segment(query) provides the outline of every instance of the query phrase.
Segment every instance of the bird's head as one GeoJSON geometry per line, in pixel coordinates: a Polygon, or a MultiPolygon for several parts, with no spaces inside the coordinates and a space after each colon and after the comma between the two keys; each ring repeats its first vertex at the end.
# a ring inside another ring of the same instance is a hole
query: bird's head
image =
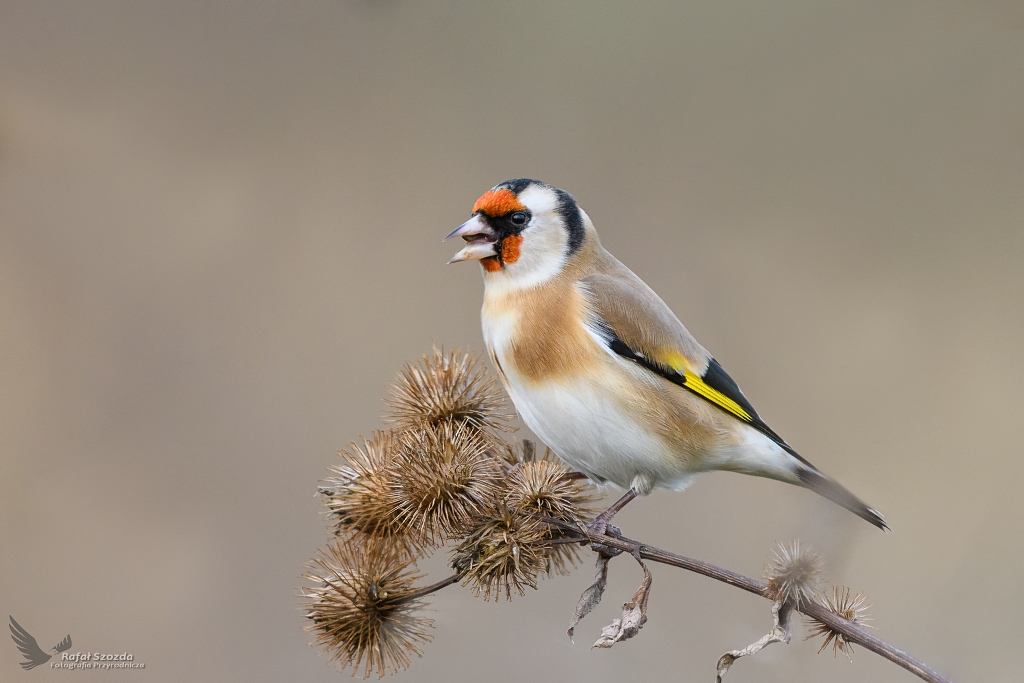
{"type": "Polygon", "coordinates": [[[537,180],[516,179],[503,182],[482,195],[473,206],[472,217],[444,238],[461,237],[468,243],[448,263],[479,259],[488,280],[499,279],[518,286],[528,286],[545,281],[560,272],[569,258],[581,248],[587,236],[588,219],[568,193],[537,180]]]}

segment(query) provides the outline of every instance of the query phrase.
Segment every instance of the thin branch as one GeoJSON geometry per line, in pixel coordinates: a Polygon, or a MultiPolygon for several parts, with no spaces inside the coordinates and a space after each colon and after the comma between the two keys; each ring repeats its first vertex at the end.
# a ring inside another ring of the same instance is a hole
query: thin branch
{"type": "MultiPolygon", "coordinates": [[[[578,542],[585,543],[590,542],[625,552],[632,552],[639,547],[639,554],[642,558],[687,570],[732,585],[770,600],[773,599],[765,583],[706,562],[679,555],[643,544],[623,536],[591,533],[588,538],[580,537],[578,542]]],[[[891,645],[859,626],[839,616],[817,602],[811,602],[796,609],[802,613],[824,624],[842,635],[851,642],[856,643],[900,666],[930,683],[952,683],[949,679],[905,652],[891,645]]],[[[543,521],[572,533],[579,533],[578,527],[557,519],[545,517],[543,521]]]]}
{"type": "Polygon", "coordinates": [[[413,599],[422,597],[442,589],[450,585],[457,583],[461,577],[457,573],[435,583],[412,591],[403,596],[404,599],[413,599]]]}

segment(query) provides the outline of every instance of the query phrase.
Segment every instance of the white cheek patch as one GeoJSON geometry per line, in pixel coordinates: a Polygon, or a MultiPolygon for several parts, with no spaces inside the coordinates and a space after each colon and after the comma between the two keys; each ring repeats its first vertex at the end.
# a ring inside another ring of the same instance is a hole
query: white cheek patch
{"type": "Polygon", "coordinates": [[[538,286],[557,276],[565,266],[568,248],[568,235],[558,212],[558,199],[550,189],[542,186],[531,186],[520,194],[519,199],[529,210],[532,217],[529,225],[522,233],[522,242],[519,246],[519,255],[514,263],[506,263],[501,270],[485,273],[485,288],[492,293],[499,294],[505,291],[526,289],[538,286]]]}

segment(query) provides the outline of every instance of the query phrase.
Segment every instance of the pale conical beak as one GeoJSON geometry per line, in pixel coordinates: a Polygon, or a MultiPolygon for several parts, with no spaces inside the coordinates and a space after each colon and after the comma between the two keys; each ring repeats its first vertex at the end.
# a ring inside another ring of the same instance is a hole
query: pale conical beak
{"type": "Polygon", "coordinates": [[[497,233],[477,214],[468,221],[457,228],[443,239],[447,240],[453,237],[462,237],[468,244],[454,256],[448,263],[452,263],[470,260],[478,260],[498,255],[494,247],[497,240],[497,233]]]}

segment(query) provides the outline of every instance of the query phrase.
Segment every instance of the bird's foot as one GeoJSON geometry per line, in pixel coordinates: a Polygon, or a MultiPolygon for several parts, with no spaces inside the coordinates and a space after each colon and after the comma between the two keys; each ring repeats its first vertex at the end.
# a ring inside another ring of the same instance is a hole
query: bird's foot
{"type": "MultiPolygon", "coordinates": [[[[628,552],[639,564],[644,565],[641,555],[642,544],[625,538],[618,527],[598,518],[594,520],[585,527],[585,531],[592,540],[594,536],[607,536],[629,542],[628,552]]],[[[627,551],[623,549],[610,546],[591,540],[591,548],[600,555],[610,559],[627,551]]]]}
{"type": "Polygon", "coordinates": [[[636,498],[638,494],[635,489],[630,488],[624,495],[588,524],[587,528],[590,533],[601,535],[605,534],[609,526],[610,520],[623,508],[631,501],[636,498]]]}
{"type": "MultiPolygon", "coordinates": [[[[621,536],[621,531],[617,526],[609,524],[607,520],[601,520],[599,517],[588,524],[585,529],[588,537],[599,536],[621,536]]],[[[615,548],[596,542],[591,541],[591,548],[600,555],[607,558],[615,557],[623,552],[621,549],[615,548]]]]}
{"type": "Polygon", "coordinates": [[[586,530],[589,535],[604,535],[608,532],[610,517],[606,518],[604,514],[601,514],[586,525],[586,530]]]}

